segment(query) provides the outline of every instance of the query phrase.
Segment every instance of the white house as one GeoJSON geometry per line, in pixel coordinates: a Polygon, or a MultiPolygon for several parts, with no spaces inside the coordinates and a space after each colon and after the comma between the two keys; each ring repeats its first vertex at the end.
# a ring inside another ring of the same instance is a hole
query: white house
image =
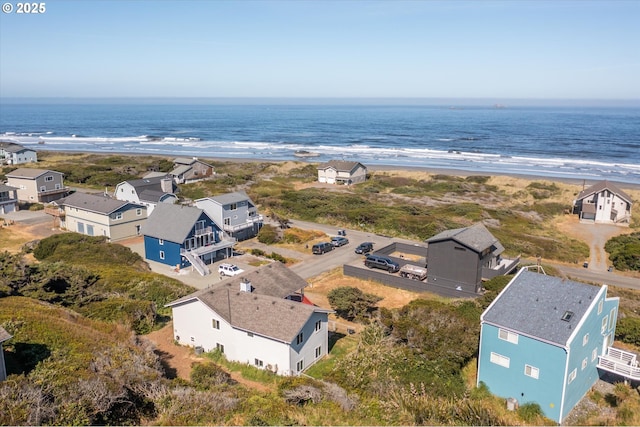
{"type": "Polygon", "coordinates": [[[332,160],[317,167],[318,173],[318,181],[322,183],[337,184],[353,184],[366,181],[367,169],[363,164],[356,162],[332,160]]]}
{"type": "Polygon", "coordinates": [[[597,183],[579,193],[574,203],[574,213],[579,215],[580,221],[588,221],[598,223],[623,224],[628,225],[631,217],[631,210],[632,202],[631,197],[611,182],[604,180],[597,183]]]}
{"type": "Polygon", "coordinates": [[[0,163],[4,163],[12,165],[27,163],[37,162],[37,155],[36,151],[12,142],[4,142],[0,141],[0,163]]]}
{"type": "Polygon", "coordinates": [[[114,194],[116,199],[143,205],[147,208],[147,215],[151,214],[158,203],[165,203],[174,204],[178,199],[176,195],[177,187],[173,181],[172,175],[166,175],[150,177],[136,180],[125,181],[117,184],[114,194]]]}
{"type": "MultiPolygon", "coordinates": [[[[284,272],[275,263],[230,279],[215,287],[202,290],[167,304],[173,311],[174,338],[178,343],[201,348],[205,351],[220,350],[228,360],[250,364],[262,369],[268,369],[280,375],[297,375],[328,353],[328,315],[331,311],[282,297],[282,295],[290,293],[282,279],[284,272]],[[278,296],[264,294],[274,291],[278,296]],[[272,285],[277,282],[278,286],[272,289],[272,285]]],[[[296,280],[291,287],[299,287],[300,281],[296,280]]],[[[290,276],[296,274],[291,272],[284,275],[290,276]]]]}
{"type": "Polygon", "coordinates": [[[240,241],[248,239],[256,236],[263,224],[263,216],[258,214],[256,206],[246,193],[238,192],[234,192],[217,196],[198,199],[195,203],[198,208],[202,209],[228,234],[240,241]]]}

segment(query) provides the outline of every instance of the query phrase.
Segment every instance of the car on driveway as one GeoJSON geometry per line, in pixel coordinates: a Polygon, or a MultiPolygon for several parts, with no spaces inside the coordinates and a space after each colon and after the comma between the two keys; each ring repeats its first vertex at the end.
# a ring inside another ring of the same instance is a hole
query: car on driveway
{"type": "Polygon", "coordinates": [[[400,267],[398,263],[394,261],[387,257],[376,255],[371,254],[366,257],[364,262],[365,266],[369,268],[377,268],[381,269],[386,270],[390,273],[394,273],[399,271],[400,267]]]}
{"type": "Polygon", "coordinates": [[[333,246],[338,247],[343,246],[349,243],[349,240],[345,237],[339,236],[335,236],[337,237],[332,237],[331,242],[333,246]]]}
{"type": "Polygon", "coordinates": [[[244,270],[240,268],[236,265],[227,263],[224,263],[219,266],[218,271],[221,276],[235,276],[240,274],[244,272],[244,270]]]}
{"type": "Polygon", "coordinates": [[[313,245],[312,249],[312,253],[315,254],[323,254],[330,251],[334,249],[334,245],[332,243],[328,242],[322,242],[324,243],[320,243],[313,245]]]}
{"type": "Polygon", "coordinates": [[[366,254],[372,251],[373,251],[373,243],[371,242],[363,242],[355,248],[355,253],[360,254],[366,254]]]}

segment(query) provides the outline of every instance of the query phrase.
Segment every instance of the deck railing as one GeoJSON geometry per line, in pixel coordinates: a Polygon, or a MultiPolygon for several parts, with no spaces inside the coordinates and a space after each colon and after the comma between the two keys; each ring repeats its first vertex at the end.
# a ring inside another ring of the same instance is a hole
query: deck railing
{"type": "Polygon", "coordinates": [[[627,378],[636,380],[640,380],[640,368],[638,365],[637,357],[635,354],[611,347],[607,348],[607,354],[599,357],[599,361],[597,367],[606,371],[618,374],[627,378]]]}

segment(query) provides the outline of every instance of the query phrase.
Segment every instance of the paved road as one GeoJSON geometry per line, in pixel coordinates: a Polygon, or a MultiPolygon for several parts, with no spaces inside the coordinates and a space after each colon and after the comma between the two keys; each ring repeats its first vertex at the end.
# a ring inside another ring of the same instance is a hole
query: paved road
{"type": "Polygon", "coordinates": [[[568,277],[577,279],[586,282],[590,282],[596,284],[605,284],[620,287],[640,290],[640,279],[619,274],[615,272],[599,271],[577,267],[570,267],[563,264],[558,264],[546,261],[568,277]]]}

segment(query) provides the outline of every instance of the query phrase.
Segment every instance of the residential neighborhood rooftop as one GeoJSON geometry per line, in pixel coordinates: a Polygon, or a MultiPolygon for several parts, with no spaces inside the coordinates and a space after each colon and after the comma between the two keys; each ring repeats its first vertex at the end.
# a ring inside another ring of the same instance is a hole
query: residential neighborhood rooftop
{"type": "Polygon", "coordinates": [[[598,182],[582,191],[578,194],[577,199],[579,200],[589,196],[607,189],[611,191],[627,201],[627,202],[631,203],[632,201],[631,197],[622,190],[615,184],[607,180],[603,180],[598,182]]]}
{"type": "Polygon", "coordinates": [[[210,197],[206,198],[215,202],[221,205],[224,205],[237,202],[248,200],[249,196],[245,193],[241,192],[231,192],[233,193],[228,193],[210,197]]]}
{"type": "Polygon", "coordinates": [[[142,234],[152,237],[166,240],[172,242],[183,242],[189,234],[195,223],[200,217],[204,211],[198,208],[189,206],[175,204],[159,203],[155,208],[145,223],[142,227],[142,234]]]}
{"type": "Polygon", "coordinates": [[[517,332],[521,334],[551,342],[560,345],[565,345],[580,322],[601,291],[601,287],[586,284],[533,272],[522,269],[500,294],[483,314],[482,321],[517,332]]]}
{"type": "Polygon", "coordinates": [[[115,199],[102,195],[99,195],[77,192],[55,202],[59,205],[74,207],[93,212],[104,214],[109,214],[118,210],[132,203],[115,199]]]}
{"type": "Polygon", "coordinates": [[[480,252],[495,245],[499,251],[504,249],[498,241],[482,223],[477,223],[472,226],[461,228],[446,230],[428,239],[426,243],[431,243],[444,240],[452,239],[478,252],[480,252]]]}
{"type": "Polygon", "coordinates": [[[53,171],[49,170],[32,168],[19,168],[15,170],[6,174],[7,177],[25,178],[30,179],[34,179],[44,174],[49,173],[54,173],[64,175],[60,172],[53,171]]]}

